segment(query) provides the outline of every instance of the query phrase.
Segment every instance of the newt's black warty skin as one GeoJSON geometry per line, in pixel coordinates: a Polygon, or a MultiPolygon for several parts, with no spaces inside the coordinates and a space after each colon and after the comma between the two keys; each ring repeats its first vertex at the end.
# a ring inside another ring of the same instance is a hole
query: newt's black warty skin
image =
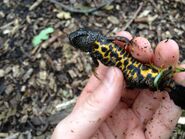
{"type": "Polygon", "coordinates": [[[81,50],[85,52],[87,52],[91,51],[92,45],[96,40],[105,39],[104,35],[103,37],[99,32],[89,29],[83,28],[79,29],[78,31],[72,32],[69,36],[70,43],[76,48],[81,50]]]}
{"type": "MultiPolygon", "coordinates": [[[[158,89],[162,91],[164,90],[167,91],[170,97],[174,102],[175,104],[179,106],[183,109],[185,109],[185,87],[176,83],[172,78],[172,74],[160,77],[160,80],[157,80],[157,84],[158,86],[156,87],[154,82],[157,78],[161,70],[161,69],[148,64],[144,64],[140,62],[134,58],[127,52],[122,48],[115,44],[105,36],[103,35],[99,32],[91,29],[85,28],[81,28],[69,34],[69,39],[72,46],[85,52],[89,52],[89,53],[95,63],[97,60],[101,61],[104,65],[109,66],[115,66],[122,70],[125,79],[128,87],[131,88],[148,88],[151,90],[156,90],[158,89]]],[[[167,71],[168,74],[168,68],[166,71],[167,71]]]]}

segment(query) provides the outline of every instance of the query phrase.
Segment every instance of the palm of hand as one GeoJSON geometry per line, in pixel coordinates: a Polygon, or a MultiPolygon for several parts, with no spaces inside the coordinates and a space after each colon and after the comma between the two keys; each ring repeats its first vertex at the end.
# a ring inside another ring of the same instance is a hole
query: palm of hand
{"type": "Polygon", "coordinates": [[[153,139],[160,138],[169,138],[170,135],[176,124],[177,120],[177,118],[180,114],[177,109],[173,109],[176,111],[171,112],[172,108],[174,107],[173,104],[166,93],[164,92],[158,92],[154,94],[153,92],[146,90],[138,90],[134,89],[136,90],[127,90],[125,95],[113,111],[102,124],[93,137],[93,138],[97,138],[114,139],[112,138],[121,139],[125,138],[128,139],[136,139],[155,138],[153,139]]]}
{"type": "MultiPolygon", "coordinates": [[[[102,114],[100,118],[99,118],[98,114],[92,118],[96,117],[98,122],[100,121],[100,125],[96,131],[92,138],[105,139],[110,139],[114,138],[121,139],[125,138],[132,139],[137,138],[135,139],[155,138],[153,139],[160,138],[169,138],[169,137],[177,122],[177,121],[181,114],[180,108],[174,105],[173,101],[168,96],[167,92],[153,92],[148,90],[136,89],[132,90],[124,88],[124,83],[122,83],[122,87],[118,86],[116,90],[114,90],[115,94],[117,93],[122,95],[119,97],[113,97],[116,98],[121,98],[116,105],[112,104],[103,108],[101,108],[105,114],[104,120],[102,114]],[[98,119],[102,118],[102,120],[98,119]],[[111,112],[108,111],[111,110],[111,112]]],[[[106,85],[107,83],[103,80],[106,80],[107,67],[100,65],[97,71],[98,77],[101,79],[98,79],[93,75],[84,89],[73,111],[77,111],[85,108],[81,106],[83,106],[85,102],[91,110],[95,107],[100,107],[101,103],[105,103],[105,96],[108,95],[108,91],[102,96],[98,96],[99,98],[93,95],[93,92],[98,92],[96,88],[101,88],[102,84],[107,88],[104,90],[111,90],[110,86],[106,85]],[[96,101],[95,105],[90,103],[96,101]]],[[[115,83],[121,82],[120,76],[117,76],[118,81],[115,83]]],[[[112,100],[107,100],[113,102],[115,101],[112,97],[112,100]]],[[[112,84],[113,89],[114,88],[114,84],[112,84]]]]}

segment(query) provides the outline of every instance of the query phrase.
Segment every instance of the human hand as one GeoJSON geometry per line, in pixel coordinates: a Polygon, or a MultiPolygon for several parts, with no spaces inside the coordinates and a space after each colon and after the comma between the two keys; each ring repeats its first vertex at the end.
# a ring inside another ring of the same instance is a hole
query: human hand
{"type": "MultiPolygon", "coordinates": [[[[93,74],[82,92],[71,114],[68,116],[58,124],[52,136],[52,139],[58,139],[62,138],[69,139],[82,139],[93,138],[97,139],[101,138],[110,139],[115,138],[120,139],[124,138],[133,139],[143,139],[147,138],[152,139],[156,139],[160,138],[164,139],[169,137],[177,122],[181,114],[181,109],[173,103],[166,92],[154,92],[147,90],[136,89],[130,90],[126,89],[122,73],[119,69],[112,67],[108,68],[100,64],[97,70],[97,74],[100,79],[97,79],[93,74]]],[[[177,65],[179,57],[179,52],[178,45],[174,41],[170,40],[166,42],[160,42],[154,53],[152,52],[148,43],[146,39],[139,37],[137,37],[132,40],[137,44],[135,51],[130,51],[133,56],[141,61],[147,62],[154,61],[154,64],[160,66],[177,65]],[[145,52],[141,49],[144,45],[147,46],[145,52]],[[169,45],[171,51],[165,51],[169,49],[169,45]],[[137,55],[138,52],[141,55],[137,55]]],[[[185,78],[185,73],[179,73],[175,79],[179,81],[185,78]]],[[[125,32],[121,32],[117,34],[123,36],[132,39],[131,35],[125,32]]]]}

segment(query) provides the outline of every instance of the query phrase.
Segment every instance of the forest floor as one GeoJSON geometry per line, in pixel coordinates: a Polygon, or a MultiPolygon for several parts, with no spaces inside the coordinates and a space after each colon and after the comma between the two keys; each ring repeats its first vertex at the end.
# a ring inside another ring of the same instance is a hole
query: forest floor
{"type": "MultiPolygon", "coordinates": [[[[155,48],[156,44],[160,41],[167,38],[173,39],[179,44],[180,50],[180,61],[184,63],[185,55],[185,0],[165,0],[157,1],[151,0],[145,1],[131,0],[86,0],[63,0],[59,1],[51,0],[18,0],[14,1],[8,0],[4,0],[0,2],[0,138],[14,139],[32,139],[30,138],[41,139],[50,138],[51,133],[58,122],[66,116],[71,110],[77,98],[87,81],[92,72],[92,60],[85,54],[71,47],[68,40],[68,34],[73,31],[81,27],[88,27],[100,30],[105,34],[111,36],[121,30],[126,30],[135,36],[140,36],[147,37],[151,43],[152,47],[155,48]],[[40,31],[53,28],[55,33],[50,33],[48,38],[44,40],[38,45],[33,44],[33,38],[39,34],[40,31]]],[[[172,138],[185,137],[185,127],[178,124],[172,138]]]]}

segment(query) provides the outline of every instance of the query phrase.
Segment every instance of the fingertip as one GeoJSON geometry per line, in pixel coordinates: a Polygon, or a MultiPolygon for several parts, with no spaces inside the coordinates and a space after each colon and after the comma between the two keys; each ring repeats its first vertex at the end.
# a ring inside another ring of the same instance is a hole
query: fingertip
{"type": "Polygon", "coordinates": [[[151,47],[150,43],[146,38],[142,37],[134,37],[133,42],[131,47],[129,48],[132,55],[132,56],[140,61],[145,62],[143,63],[147,63],[151,62],[153,55],[153,49],[151,47]]]}
{"type": "Polygon", "coordinates": [[[111,112],[118,103],[121,97],[121,95],[123,88],[123,77],[122,73],[119,69],[115,67],[110,67],[112,68],[109,68],[106,74],[105,78],[103,78],[101,82],[102,82],[89,96],[84,102],[85,103],[81,103],[81,107],[77,107],[79,108],[74,111],[79,111],[79,110],[84,112],[88,115],[90,115],[87,117],[92,117],[92,116],[96,119],[98,119],[100,116],[102,120],[111,112]]]}
{"type": "Polygon", "coordinates": [[[117,32],[116,35],[117,36],[122,36],[128,38],[130,40],[132,40],[133,37],[132,36],[129,32],[125,31],[119,31],[121,32],[117,32]]]}
{"type": "Polygon", "coordinates": [[[123,84],[123,75],[122,71],[118,68],[116,67],[112,67],[115,73],[115,79],[118,83],[119,85],[122,81],[123,84]]]}
{"type": "Polygon", "coordinates": [[[174,65],[174,66],[178,64],[179,60],[179,47],[178,45],[174,40],[170,39],[168,40],[164,40],[160,42],[157,46],[155,50],[154,57],[154,64],[160,67],[166,67],[174,65]]]}
{"type": "Polygon", "coordinates": [[[128,39],[133,41],[134,42],[131,46],[130,44],[128,48],[133,57],[143,62],[147,63],[151,62],[153,55],[153,49],[152,49],[150,44],[148,40],[146,38],[140,37],[134,37],[133,39],[133,37],[129,32],[125,31],[119,31],[121,32],[117,32],[116,35],[117,36],[122,36],[128,38],[128,39]]]}
{"type": "Polygon", "coordinates": [[[98,111],[97,113],[101,114],[103,118],[105,116],[112,111],[119,101],[121,97],[121,93],[123,88],[123,77],[122,73],[119,69],[115,67],[110,67],[108,71],[105,78],[102,80],[102,84],[95,90],[90,99],[88,103],[93,105],[90,106],[92,106],[98,111]]]}

